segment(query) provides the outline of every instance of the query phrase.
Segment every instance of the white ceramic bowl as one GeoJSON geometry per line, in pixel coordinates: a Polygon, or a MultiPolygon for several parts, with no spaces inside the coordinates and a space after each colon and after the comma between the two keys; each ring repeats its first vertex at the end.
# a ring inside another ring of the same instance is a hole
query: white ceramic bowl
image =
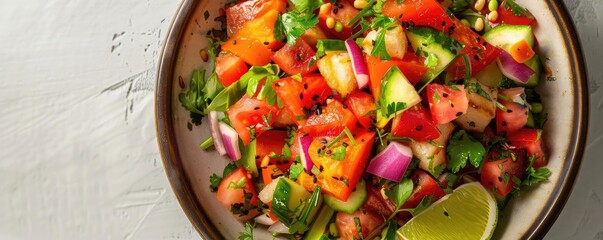
{"type": "MultiPolygon", "coordinates": [[[[555,81],[544,81],[539,90],[545,107],[549,117],[545,127],[545,141],[550,153],[548,166],[552,172],[550,181],[523,192],[519,198],[515,198],[506,209],[497,227],[495,235],[495,239],[541,239],[552,225],[563,207],[572,189],[582,157],[586,137],[588,114],[587,82],[581,48],[574,26],[562,1],[548,0],[535,1],[531,0],[517,0],[521,5],[526,7],[531,11],[538,21],[535,31],[539,44],[539,53],[549,59],[547,63],[553,73],[555,81]]],[[[177,96],[182,91],[179,82],[180,77],[188,83],[192,70],[208,66],[200,59],[199,51],[208,44],[205,38],[207,31],[220,24],[214,20],[224,1],[208,0],[184,0],[174,19],[166,40],[160,62],[156,92],[156,113],[157,135],[166,173],[183,209],[201,236],[206,239],[235,239],[243,228],[217,200],[215,194],[209,191],[209,176],[213,173],[220,173],[229,161],[220,157],[214,152],[204,152],[200,150],[199,143],[210,135],[206,123],[189,129],[189,113],[181,107],[177,96]]],[[[270,239],[270,235],[264,230],[255,230],[256,239],[270,239]]]]}

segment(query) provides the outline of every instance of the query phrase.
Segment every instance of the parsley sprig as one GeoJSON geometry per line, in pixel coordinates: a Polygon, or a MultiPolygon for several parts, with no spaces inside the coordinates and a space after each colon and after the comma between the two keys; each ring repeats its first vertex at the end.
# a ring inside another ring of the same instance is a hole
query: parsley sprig
{"type": "Polygon", "coordinates": [[[319,23],[318,16],[312,13],[322,5],[322,0],[292,0],[290,1],[293,5],[294,11],[289,11],[283,14],[279,15],[275,24],[275,38],[280,41],[286,38],[289,45],[295,45],[297,38],[301,36],[307,30],[315,26],[319,23]]]}

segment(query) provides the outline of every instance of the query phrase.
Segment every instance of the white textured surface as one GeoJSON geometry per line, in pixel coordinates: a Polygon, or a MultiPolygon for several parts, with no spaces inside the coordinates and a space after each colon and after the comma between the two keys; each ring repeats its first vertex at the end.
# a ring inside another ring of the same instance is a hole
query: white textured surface
{"type": "MultiPolygon", "coordinates": [[[[20,1],[0,0],[0,239],[195,239],[199,238],[180,208],[164,174],[155,139],[153,107],[155,69],[163,38],[179,2],[172,0],[96,0],[80,1],[58,0],[32,0],[20,1]]],[[[603,173],[603,162],[598,159],[603,153],[603,125],[599,122],[603,117],[603,91],[599,88],[603,83],[603,36],[598,35],[603,28],[603,3],[598,0],[566,0],[580,32],[589,69],[591,96],[591,126],[586,156],[574,191],[559,219],[547,235],[547,239],[603,239],[603,173]]]]}

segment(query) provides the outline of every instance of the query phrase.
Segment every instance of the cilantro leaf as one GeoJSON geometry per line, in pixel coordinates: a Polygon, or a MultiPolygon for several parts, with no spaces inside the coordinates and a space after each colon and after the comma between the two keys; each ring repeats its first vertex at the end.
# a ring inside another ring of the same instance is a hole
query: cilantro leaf
{"type": "Polygon", "coordinates": [[[248,222],[245,223],[245,228],[244,232],[240,232],[239,235],[238,240],[254,240],[253,233],[255,226],[255,220],[252,225],[248,222]]]}
{"type": "Polygon", "coordinates": [[[434,200],[434,195],[424,196],[423,198],[417,207],[408,211],[414,216],[416,216],[429,207],[434,200]]]}
{"type": "Polygon", "coordinates": [[[232,172],[237,169],[236,163],[232,162],[230,163],[226,166],[225,167],[223,171],[223,174],[221,174],[225,177],[227,176],[232,172]]]}
{"type": "Polygon", "coordinates": [[[296,180],[299,175],[304,171],[303,165],[299,163],[295,163],[290,166],[289,177],[294,180],[296,180]]]}
{"type": "Polygon", "coordinates": [[[477,168],[479,168],[483,161],[486,151],[484,147],[480,142],[476,140],[463,130],[460,130],[453,135],[446,150],[449,160],[448,164],[448,168],[454,173],[458,172],[458,171],[466,166],[467,160],[474,166],[477,168]]]}
{"type": "Polygon", "coordinates": [[[200,114],[204,114],[204,110],[207,104],[205,96],[203,92],[203,88],[205,87],[205,82],[204,78],[206,71],[204,70],[194,70],[191,79],[189,83],[189,87],[188,91],[179,94],[179,99],[183,107],[189,111],[195,113],[200,114]]]}
{"type": "Polygon", "coordinates": [[[521,185],[524,186],[531,186],[535,185],[539,183],[548,181],[549,178],[551,174],[551,172],[548,168],[544,167],[543,167],[536,169],[532,166],[534,161],[536,160],[537,156],[536,157],[535,155],[530,157],[529,162],[530,160],[530,164],[529,166],[524,174],[524,178],[521,185]]]}
{"type": "Polygon", "coordinates": [[[346,147],[342,145],[339,146],[333,149],[332,153],[330,157],[331,157],[331,159],[340,161],[345,159],[346,153],[346,147]]]}
{"type": "Polygon", "coordinates": [[[492,100],[491,96],[484,90],[479,82],[470,82],[472,83],[468,83],[468,85],[466,89],[468,94],[476,93],[485,98],[488,100],[492,100]]]}
{"type": "Polygon", "coordinates": [[[401,111],[406,109],[407,108],[407,104],[404,102],[393,102],[395,103],[391,103],[386,106],[386,114],[384,114],[388,117],[392,117],[391,116],[396,114],[401,111]]]}
{"type": "Polygon", "coordinates": [[[295,45],[297,37],[299,37],[308,29],[315,26],[319,23],[318,16],[312,14],[302,13],[295,11],[289,11],[289,12],[279,15],[275,24],[275,38],[278,40],[282,40],[285,36],[287,40],[287,44],[291,45],[295,45]]]}
{"type": "Polygon", "coordinates": [[[505,9],[511,9],[513,15],[518,16],[523,16],[532,18],[528,13],[526,9],[521,6],[513,1],[514,0],[506,0],[505,7],[505,9]]]}
{"type": "Polygon", "coordinates": [[[397,22],[395,19],[383,16],[377,16],[371,24],[371,28],[375,29],[379,29],[377,33],[376,39],[375,39],[373,48],[370,55],[378,57],[382,60],[391,60],[391,56],[387,52],[385,40],[385,36],[387,32],[392,26],[395,27],[397,22]]]}
{"type": "Polygon", "coordinates": [[[395,185],[390,189],[385,190],[385,194],[395,203],[398,208],[404,204],[407,201],[411,194],[413,190],[413,183],[411,179],[405,178],[399,183],[395,185]]]}
{"type": "Polygon", "coordinates": [[[291,3],[295,10],[299,11],[300,12],[310,12],[310,13],[317,9],[323,4],[323,0],[289,0],[289,3],[291,3]]]}
{"type": "Polygon", "coordinates": [[[211,175],[209,179],[210,183],[210,191],[212,192],[216,191],[219,185],[222,180],[223,179],[214,173],[215,174],[211,175]]]}

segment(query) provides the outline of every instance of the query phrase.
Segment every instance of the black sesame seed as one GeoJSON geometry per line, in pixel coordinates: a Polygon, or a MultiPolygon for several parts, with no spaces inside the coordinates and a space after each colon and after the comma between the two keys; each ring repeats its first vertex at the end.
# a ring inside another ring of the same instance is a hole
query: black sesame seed
{"type": "Polygon", "coordinates": [[[423,127],[423,125],[419,125],[414,129],[417,131],[422,131],[423,127]]]}
{"type": "Polygon", "coordinates": [[[297,61],[301,61],[302,59],[301,55],[297,54],[295,56],[297,61]]]}
{"type": "Polygon", "coordinates": [[[506,109],[508,110],[505,112],[510,113],[512,113],[514,111],[510,109],[506,109]]]}
{"type": "Polygon", "coordinates": [[[447,93],[443,93],[442,95],[445,99],[446,98],[449,96],[447,93]]]}
{"type": "Polygon", "coordinates": [[[446,216],[450,216],[449,215],[447,211],[444,211],[444,215],[446,216]]]}
{"type": "Polygon", "coordinates": [[[299,96],[300,100],[303,100],[303,96],[304,97],[302,92],[301,94],[300,92],[299,96]]]}
{"type": "Polygon", "coordinates": [[[462,115],[464,113],[460,112],[457,112],[456,115],[457,117],[462,115]]]}
{"type": "Polygon", "coordinates": [[[264,45],[269,45],[269,42],[263,42],[264,45]]]}
{"type": "Polygon", "coordinates": [[[232,40],[232,44],[235,45],[236,45],[237,41],[236,43],[236,40],[232,40]]]}
{"type": "Polygon", "coordinates": [[[309,89],[308,88],[308,84],[306,83],[303,84],[305,90],[309,89]]]}

